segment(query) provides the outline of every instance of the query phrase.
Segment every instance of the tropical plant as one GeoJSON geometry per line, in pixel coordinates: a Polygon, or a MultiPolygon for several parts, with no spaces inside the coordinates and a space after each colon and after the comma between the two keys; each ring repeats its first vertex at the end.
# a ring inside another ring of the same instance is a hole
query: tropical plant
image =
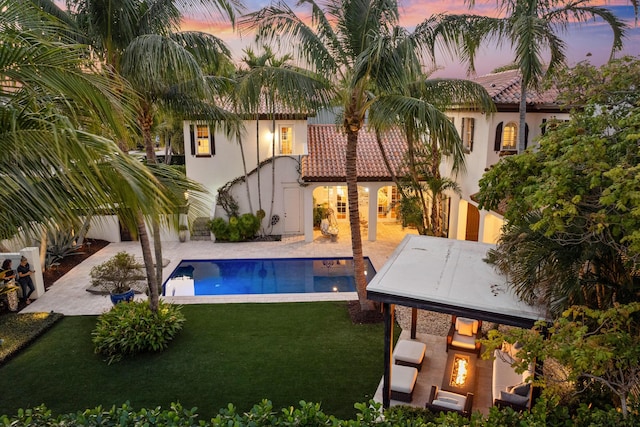
{"type": "Polygon", "coordinates": [[[426,128],[436,141],[452,141],[459,137],[454,127],[444,114],[432,105],[407,95],[408,87],[413,84],[422,88],[423,58],[432,57],[435,45],[452,46],[463,32],[454,33],[455,29],[441,16],[434,16],[426,20],[411,33],[398,26],[398,4],[394,1],[357,2],[348,0],[331,0],[321,5],[312,0],[302,0],[299,5],[311,8],[312,22],[301,19],[286,3],[280,2],[248,15],[240,22],[241,27],[256,30],[265,41],[289,42],[304,63],[309,64],[310,69],[327,78],[336,94],[333,104],[341,107],[343,129],[347,139],[345,162],[350,224],[356,285],[362,310],[373,310],[373,303],[366,299],[366,289],[358,197],[356,162],[358,133],[365,124],[366,113],[373,123],[378,117],[385,126],[391,126],[390,120],[413,119],[405,128],[408,140],[417,142],[426,128]]]}
{"type": "Polygon", "coordinates": [[[517,342],[522,343],[522,350],[517,354],[521,357],[516,366],[521,369],[536,361],[556,361],[565,369],[557,369],[535,380],[538,385],[547,386],[552,393],[556,384],[560,383],[564,386],[572,385],[577,388],[574,393],[583,393],[585,388],[602,385],[610,390],[615,396],[625,418],[629,415],[629,398],[633,392],[637,392],[640,385],[640,302],[624,305],[617,304],[607,310],[595,310],[582,306],[574,306],[568,309],[550,326],[544,321],[539,322],[533,330],[514,329],[504,334],[491,330],[490,340],[485,341],[488,353],[505,341],[512,343],[517,342]]]}
{"type": "Polygon", "coordinates": [[[0,213],[0,235],[10,237],[21,231],[39,238],[42,228],[52,224],[75,224],[83,213],[90,212],[97,206],[127,206],[118,212],[121,221],[130,227],[137,223],[133,211],[148,215],[153,212],[168,211],[172,203],[160,181],[134,159],[123,155],[112,140],[98,135],[107,135],[112,139],[127,140],[128,128],[136,126],[128,117],[135,117],[129,106],[135,102],[135,96],[124,83],[115,89],[113,81],[86,59],[92,56],[89,49],[70,38],[74,33],[66,26],[29,2],[0,0],[0,27],[0,75],[2,80],[0,112],[0,150],[5,154],[0,161],[0,194],[2,200],[17,201],[0,213]]]}
{"type": "MultiPolygon", "coordinates": [[[[611,55],[622,48],[622,40],[626,26],[609,9],[593,4],[592,0],[561,1],[553,0],[498,0],[498,9],[502,17],[495,18],[491,17],[468,16],[475,28],[480,28],[484,34],[500,43],[510,43],[515,55],[514,62],[519,70],[521,77],[519,111],[518,154],[525,150],[525,130],[527,92],[538,89],[545,79],[552,77],[556,71],[566,65],[566,45],[558,35],[565,32],[571,23],[581,23],[598,18],[604,21],[611,29],[613,36],[611,55]],[[547,51],[549,56],[545,61],[547,51]]],[[[472,61],[475,54],[475,47],[464,52],[472,61]]],[[[472,7],[477,0],[465,0],[472,7]]],[[[630,0],[637,9],[638,0],[630,0]]]]}
{"type": "Polygon", "coordinates": [[[95,353],[105,355],[109,364],[120,360],[124,357],[132,356],[144,352],[156,352],[164,350],[182,328],[186,319],[178,306],[160,301],[158,311],[152,312],[148,304],[136,301],[125,304],[115,304],[111,310],[99,316],[96,327],[92,333],[92,337],[95,353]]]}
{"type": "MultiPolygon", "coordinates": [[[[268,46],[262,46],[262,53],[258,54],[250,47],[244,50],[245,56],[241,59],[246,66],[238,69],[237,86],[234,96],[236,109],[244,115],[249,114],[256,117],[256,154],[258,190],[258,209],[262,211],[261,177],[260,170],[266,163],[260,163],[260,139],[259,124],[261,116],[265,115],[271,122],[271,196],[269,208],[269,217],[273,216],[273,210],[275,201],[276,151],[276,116],[278,112],[289,109],[305,112],[313,111],[323,102],[327,102],[327,81],[318,74],[314,74],[292,64],[293,56],[289,53],[279,56],[268,46]]],[[[273,224],[268,224],[271,232],[273,224]]]]}
{"type": "MultiPolygon", "coordinates": [[[[210,34],[199,32],[179,32],[179,27],[184,10],[194,9],[203,16],[212,16],[212,10],[233,19],[239,3],[225,0],[203,0],[196,2],[185,0],[175,0],[159,2],[154,0],[125,0],[116,6],[113,1],[67,0],[67,11],[58,10],[52,0],[32,0],[47,10],[55,10],[56,16],[62,16],[77,29],[82,38],[91,44],[94,55],[112,78],[112,86],[117,87],[126,81],[138,94],[131,104],[137,123],[132,129],[140,129],[148,164],[157,164],[151,131],[158,109],[186,115],[190,118],[206,117],[211,123],[232,118],[212,102],[217,87],[221,84],[220,80],[206,75],[204,71],[214,69],[213,64],[227,65],[229,52],[222,41],[210,34]]],[[[162,277],[162,263],[157,261],[155,271],[144,215],[137,214],[137,229],[149,280],[150,302],[153,309],[157,309],[160,282],[162,277]]],[[[162,259],[159,215],[151,215],[151,220],[155,257],[156,261],[162,259]]],[[[177,205],[183,191],[177,191],[172,197],[177,205]]]]}
{"type": "Polygon", "coordinates": [[[90,272],[91,282],[92,286],[103,289],[107,292],[113,294],[121,294],[130,290],[140,288],[145,279],[142,269],[143,265],[138,262],[133,255],[123,251],[121,251],[108,260],[91,268],[90,272]]]}
{"type": "MultiPolygon", "coordinates": [[[[634,82],[640,75],[640,61],[627,58],[605,65],[600,69],[584,64],[566,74],[570,100],[582,99],[583,104],[573,111],[569,123],[551,123],[541,141],[539,150],[503,159],[487,172],[480,181],[479,204],[482,209],[503,210],[506,224],[496,249],[489,252],[488,259],[506,274],[515,292],[526,301],[547,304],[552,313],[557,314],[572,305],[585,305],[592,308],[607,309],[616,302],[625,303],[637,300],[640,283],[637,273],[640,263],[640,221],[637,214],[637,196],[640,192],[638,177],[640,162],[637,142],[640,131],[640,99],[634,82]],[[576,82],[585,83],[580,95],[576,82]]],[[[565,86],[562,79],[558,87],[565,86]]]]}

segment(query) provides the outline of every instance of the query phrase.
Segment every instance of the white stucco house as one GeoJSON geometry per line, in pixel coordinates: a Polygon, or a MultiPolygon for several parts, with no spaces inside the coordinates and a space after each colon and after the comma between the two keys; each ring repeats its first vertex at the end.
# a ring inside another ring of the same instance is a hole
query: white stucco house
{"type": "MultiPolygon", "coordinates": [[[[339,126],[303,114],[281,109],[272,118],[265,114],[244,120],[245,131],[241,138],[229,138],[221,131],[213,131],[205,122],[185,121],[184,126],[186,176],[203,184],[211,193],[211,216],[225,216],[225,211],[215,204],[218,190],[225,187],[238,204],[240,213],[255,212],[261,208],[267,213],[263,225],[273,234],[303,234],[308,242],[313,240],[313,211],[316,206],[332,207],[338,221],[348,222],[344,161],[345,157],[346,137],[339,126]],[[243,154],[248,180],[244,180],[243,154]]],[[[499,213],[478,210],[472,196],[479,191],[478,182],[487,168],[496,163],[502,156],[515,153],[518,139],[518,112],[520,81],[517,71],[507,71],[475,78],[487,89],[496,104],[497,112],[490,114],[462,109],[453,109],[447,112],[462,137],[466,147],[466,174],[456,177],[461,189],[461,195],[449,194],[449,202],[445,213],[450,238],[495,243],[503,220],[499,213]]],[[[363,128],[359,133],[358,156],[359,203],[361,220],[368,225],[363,235],[371,241],[376,241],[378,223],[397,221],[394,205],[398,197],[397,191],[381,155],[374,134],[363,128]]],[[[530,146],[543,131],[545,122],[553,119],[568,120],[568,113],[562,112],[555,102],[557,91],[529,94],[527,102],[527,141],[530,146]]],[[[383,141],[392,167],[396,174],[402,174],[406,143],[400,132],[388,132],[383,141]]],[[[450,168],[445,163],[442,167],[442,175],[448,175],[450,168]]]]}

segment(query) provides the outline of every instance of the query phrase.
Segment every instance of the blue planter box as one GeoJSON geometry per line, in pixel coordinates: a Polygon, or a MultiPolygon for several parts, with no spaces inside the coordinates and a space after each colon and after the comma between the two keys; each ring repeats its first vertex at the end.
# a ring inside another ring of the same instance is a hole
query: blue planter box
{"type": "Polygon", "coordinates": [[[116,294],[110,294],[111,301],[114,305],[121,302],[129,302],[133,300],[134,296],[135,293],[133,289],[130,290],[124,293],[116,294]]]}

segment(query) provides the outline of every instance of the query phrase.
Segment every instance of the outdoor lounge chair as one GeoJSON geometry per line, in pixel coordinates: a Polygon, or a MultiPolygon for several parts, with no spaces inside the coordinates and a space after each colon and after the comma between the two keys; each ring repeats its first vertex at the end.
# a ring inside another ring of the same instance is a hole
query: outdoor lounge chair
{"type": "Polygon", "coordinates": [[[452,322],[447,337],[447,352],[451,349],[468,352],[476,353],[477,357],[479,357],[481,352],[481,344],[478,340],[481,329],[482,321],[454,316],[452,318],[452,322]]]}
{"type": "Polygon", "coordinates": [[[430,410],[436,412],[440,411],[445,412],[456,412],[463,416],[467,417],[471,414],[474,394],[470,393],[463,395],[447,391],[439,390],[437,386],[433,385],[431,389],[430,395],[425,407],[430,410]]]}

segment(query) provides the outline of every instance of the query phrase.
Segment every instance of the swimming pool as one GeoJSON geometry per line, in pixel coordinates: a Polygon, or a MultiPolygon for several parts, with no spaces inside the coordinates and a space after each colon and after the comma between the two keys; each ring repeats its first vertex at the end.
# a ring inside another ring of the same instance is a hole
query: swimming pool
{"type": "MultiPolygon", "coordinates": [[[[201,260],[182,260],[172,273],[163,286],[163,295],[168,296],[240,295],[263,294],[332,293],[355,292],[355,282],[353,276],[353,258],[290,258],[272,259],[201,260]]],[[[365,272],[368,283],[376,273],[369,259],[365,256],[365,272]]]]}

